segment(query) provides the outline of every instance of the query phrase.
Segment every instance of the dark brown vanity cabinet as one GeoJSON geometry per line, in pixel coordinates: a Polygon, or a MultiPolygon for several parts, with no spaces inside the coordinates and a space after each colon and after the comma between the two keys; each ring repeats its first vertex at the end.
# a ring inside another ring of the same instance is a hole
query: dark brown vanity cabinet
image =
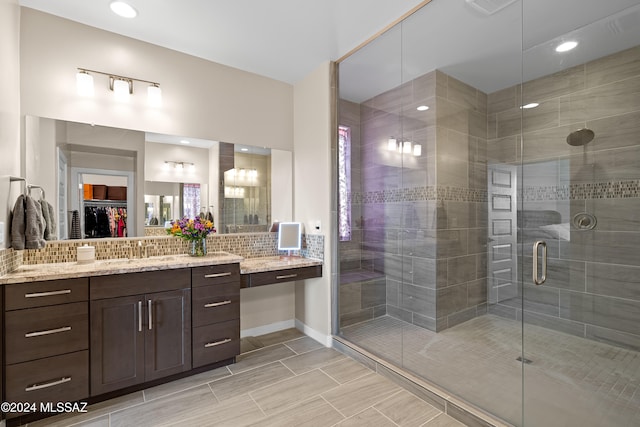
{"type": "Polygon", "coordinates": [[[227,264],[192,268],[193,306],[193,364],[194,368],[233,358],[240,353],[240,275],[239,264],[227,264]]]}
{"type": "MultiPolygon", "coordinates": [[[[41,402],[69,402],[88,397],[89,390],[88,291],[88,278],[79,278],[6,285],[4,286],[5,300],[4,327],[5,345],[5,400],[11,402],[27,402],[39,404],[41,402]]],[[[19,413],[7,414],[9,418],[20,415],[19,413]]]]}
{"type": "Polygon", "coordinates": [[[91,395],[94,396],[191,370],[191,278],[190,269],[170,270],[92,277],[90,281],[91,309],[91,395]]]}

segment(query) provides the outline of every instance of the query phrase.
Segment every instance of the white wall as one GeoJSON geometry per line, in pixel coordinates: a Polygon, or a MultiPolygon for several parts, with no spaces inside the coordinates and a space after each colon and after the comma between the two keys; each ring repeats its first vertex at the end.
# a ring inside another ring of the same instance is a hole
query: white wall
{"type": "MultiPolygon", "coordinates": [[[[257,145],[288,150],[292,150],[292,85],[281,82],[77,23],[27,8],[22,8],[20,45],[22,113],[46,117],[131,129],[225,141],[238,144],[257,145]],[[106,76],[94,75],[95,94],[94,98],[81,98],[76,94],[75,77],[77,67],[91,69],[160,82],[164,104],[159,109],[146,106],[146,85],[134,82],[134,94],[128,104],[116,102],[109,90],[106,76]]],[[[18,36],[7,32],[10,39],[18,36]]]]}
{"type": "Polygon", "coordinates": [[[271,208],[271,214],[272,222],[277,221],[282,222],[293,221],[293,156],[291,152],[279,150],[271,150],[271,195],[272,199],[271,208]]]}
{"type": "Polygon", "coordinates": [[[144,172],[145,180],[150,181],[178,182],[185,183],[198,183],[202,185],[208,185],[209,181],[209,150],[205,148],[187,147],[169,144],[155,143],[147,141],[145,145],[144,172]],[[179,170],[170,165],[165,165],[165,161],[189,162],[194,164],[193,170],[186,165],[184,169],[179,170]]]}
{"type": "MultiPolygon", "coordinates": [[[[56,193],[57,189],[57,183],[56,179],[57,173],[56,132],[55,125],[55,121],[30,116],[25,118],[25,122],[24,127],[25,131],[23,137],[25,149],[25,168],[22,175],[28,179],[29,184],[41,186],[45,192],[47,201],[54,207],[56,213],[58,206],[56,193]]],[[[40,197],[39,190],[33,188],[32,193],[35,197],[40,197]]]]}
{"type": "Polygon", "coordinates": [[[2,154],[0,158],[0,200],[3,207],[0,211],[0,220],[3,224],[4,241],[0,241],[0,247],[5,248],[9,246],[9,215],[21,187],[19,183],[10,184],[8,176],[12,175],[16,176],[20,175],[21,150],[20,131],[20,67],[19,63],[20,33],[20,9],[17,0],[0,0],[0,120],[0,150],[2,154]]]}
{"type": "Polygon", "coordinates": [[[330,279],[331,265],[330,250],[331,236],[329,232],[331,201],[331,91],[331,64],[326,62],[294,86],[294,219],[304,223],[307,232],[312,231],[315,221],[321,221],[325,238],[323,277],[299,282],[296,287],[296,321],[305,329],[305,333],[328,344],[331,331],[331,286],[330,279]]]}

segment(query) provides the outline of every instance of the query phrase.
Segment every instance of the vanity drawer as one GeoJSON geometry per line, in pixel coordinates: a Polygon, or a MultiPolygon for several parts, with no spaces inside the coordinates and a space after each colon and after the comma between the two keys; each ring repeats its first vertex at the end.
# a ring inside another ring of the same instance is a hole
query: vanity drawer
{"type": "MultiPolygon", "coordinates": [[[[39,409],[39,402],[71,402],[86,398],[89,394],[88,366],[89,355],[87,350],[13,365],[6,367],[6,401],[35,403],[39,409]]],[[[16,413],[11,413],[6,416],[12,418],[22,414],[16,413]]]]}
{"type": "Polygon", "coordinates": [[[230,321],[222,322],[211,325],[193,328],[193,368],[214,363],[220,361],[232,358],[240,354],[240,321],[238,319],[230,321]]]}
{"type": "Polygon", "coordinates": [[[263,272],[253,273],[249,274],[248,286],[252,287],[278,283],[292,281],[307,279],[322,276],[322,268],[322,265],[312,266],[263,272]]]}
{"type": "Polygon", "coordinates": [[[6,364],[12,364],[87,349],[88,345],[88,301],[75,303],[6,312],[5,316],[6,364]]]}
{"type": "Polygon", "coordinates": [[[238,319],[240,316],[240,292],[237,284],[230,285],[226,284],[224,285],[219,285],[199,287],[192,289],[192,322],[194,327],[201,326],[224,321],[238,319]],[[228,291],[221,293],[221,289],[228,291]]]}
{"type": "Polygon", "coordinates": [[[194,287],[239,282],[240,278],[240,270],[239,263],[235,263],[229,264],[196,267],[192,268],[192,285],[194,287]]]}
{"type": "Polygon", "coordinates": [[[90,299],[93,300],[145,294],[166,291],[184,289],[190,287],[190,272],[188,268],[182,269],[173,269],[158,271],[128,273],[113,275],[90,277],[90,299]]]}
{"type": "Polygon", "coordinates": [[[88,298],[88,278],[75,278],[73,279],[57,280],[5,285],[5,297],[6,295],[5,308],[7,311],[12,310],[37,307],[81,301],[86,301],[88,298]]]}

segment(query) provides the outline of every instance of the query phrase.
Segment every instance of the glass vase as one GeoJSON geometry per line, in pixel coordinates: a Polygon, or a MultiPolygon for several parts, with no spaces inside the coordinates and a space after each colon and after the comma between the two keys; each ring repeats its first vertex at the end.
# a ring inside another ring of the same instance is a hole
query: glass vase
{"type": "Polygon", "coordinates": [[[189,249],[189,255],[196,257],[205,256],[207,253],[206,238],[202,238],[198,239],[192,240],[191,239],[189,249]]]}

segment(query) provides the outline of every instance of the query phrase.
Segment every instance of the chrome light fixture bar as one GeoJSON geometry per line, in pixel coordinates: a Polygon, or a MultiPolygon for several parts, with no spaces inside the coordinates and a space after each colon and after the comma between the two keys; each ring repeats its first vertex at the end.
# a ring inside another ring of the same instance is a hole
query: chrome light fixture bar
{"type": "Polygon", "coordinates": [[[84,96],[93,96],[93,78],[92,74],[97,74],[107,76],[109,80],[109,89],[120,99],[127,99],[127,95],[132,95],[134,92],[134,81],[149,84],[147,94],[148,103],[154,106],[159,106],[162,102],[162,98],[160,84],[157,82],[110,73],[84,68],[77,68],[77,72],[76,77],[78,94],[84,96]]]}
{"type": "Polygon", "coordinates": [[[164,161],[165,165],[172,166],[177,170],[181,170],[185,169],[185,166],[189,166],[190,171],[191,170],[195,169],[195,164],[191,162],[171,161],[164,161]]]}

